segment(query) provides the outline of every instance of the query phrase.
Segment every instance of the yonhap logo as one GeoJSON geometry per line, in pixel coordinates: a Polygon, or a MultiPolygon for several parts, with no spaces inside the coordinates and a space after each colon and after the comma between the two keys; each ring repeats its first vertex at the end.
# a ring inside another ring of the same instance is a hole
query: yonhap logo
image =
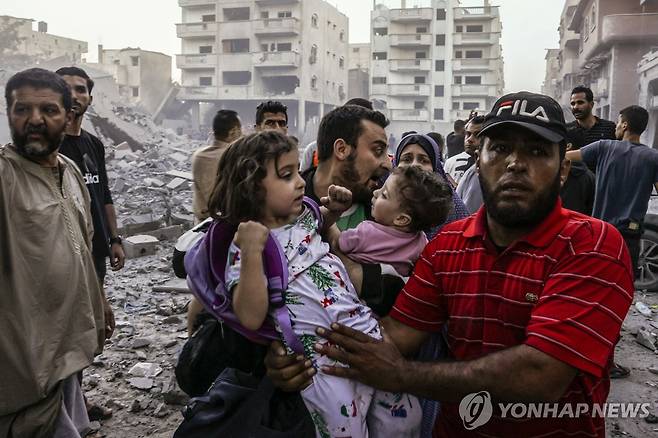
{"type": "Polygon", "coordinates": [[[465,429],[472,430],[484,425],[491,419],[493,412],[493,408],[490,394],[486,391],[482,391],[477,393],[472,393],[464,397],[460,403],[459,408],[459,413],[464,425],[465,429]]]}

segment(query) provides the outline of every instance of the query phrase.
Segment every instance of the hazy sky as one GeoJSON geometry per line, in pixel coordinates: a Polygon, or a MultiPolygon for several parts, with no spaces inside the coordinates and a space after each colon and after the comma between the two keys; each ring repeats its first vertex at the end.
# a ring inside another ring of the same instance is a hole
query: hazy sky
{"type": "MultiPolygon", "coordinates": [[[[103,44],[105,48],[139,47],[172,55],[180,53],[180,43],[176,35],[174,24],[181,21],[181,11],[176,0],[1,0],[0,14],[33,19],[48,22],[50,33],[82,40],[89,42],[88,61],[97,60],[97,44],[103,44]]],[[[501,6],[501,16],[503,24],[502,42],[505,61],[505,77],[507,90],[522,90],[539,91],[545,72],[545,49],[558,46],[558,29],[560,13],[564,4],[564,0],[492,0],[492,4],[501,6]]],[[[369,12],[372,7],[372,0],[328,0],[350,18],[350,42],[367,42],[369,38],[369,12]]],[[[467,0],[464,4],[478,3],[477,0],[467,0]]]]}

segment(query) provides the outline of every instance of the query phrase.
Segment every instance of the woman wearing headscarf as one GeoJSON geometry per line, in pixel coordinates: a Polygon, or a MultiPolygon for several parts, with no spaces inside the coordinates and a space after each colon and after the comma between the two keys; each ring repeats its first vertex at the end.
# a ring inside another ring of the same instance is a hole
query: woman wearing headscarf
{"type": "Polygon", "coordinates": [[[463,202],[456,192],[449,176],[444,172],[439,145],[434,139],[427,135],[421,134],[414,132],[410,132],[403,136],[396,150],[394,161],[394,166],[402,166],[417,165],[425,170],[437,173],[450,185],[453,196],[453,209],[443,224],[426,231],[427,237],[431,240],[445,224],[460,220],[470,215],[463,202]]]}

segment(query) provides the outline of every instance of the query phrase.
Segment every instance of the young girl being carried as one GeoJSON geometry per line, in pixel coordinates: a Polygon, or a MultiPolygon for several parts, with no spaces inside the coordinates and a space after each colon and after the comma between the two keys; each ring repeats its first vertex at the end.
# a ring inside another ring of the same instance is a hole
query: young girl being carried
{"type": "MultiPolygon", "coordinates": [[[[321,366],[337,366],[336,362],[316,353],[313,346],[324,341],[315,334],[316,327],[327,327],[335,321],[377,338],[381,338],[380,328],[370,309],[361,302],[340,259],[329,253],[329,245],[323,242],[318,231],[318,219],[303,203],[305,184],[298,171],[298,154],[296,144],[273,130],[247,136],[237,141],[225,152],[219,165],[220,171],[210,202],[210,210],[216,217],[240,225],[229,250],[226,275],[226,289],[231,292],[233,309],[242,325],[251,330],[259,329],[271,313],[262,256],[269,233],[277,239],[285,253],[289,269],[289,282],[286,294],[286,304],[294,331],[303,345],[306,358],[312,362],[317,371],[310,386],[302,391],[302,396],[315,424],[318,437],[418,437],[420,430],[421,410],[417,398],[404,394],[384,393],[357,382],[324,374],[321,366]]],[[[331,186],[327,197],[322,199],[325,225],[334,222],[351,204],[351,192],[341,187],[331,186]]]]}

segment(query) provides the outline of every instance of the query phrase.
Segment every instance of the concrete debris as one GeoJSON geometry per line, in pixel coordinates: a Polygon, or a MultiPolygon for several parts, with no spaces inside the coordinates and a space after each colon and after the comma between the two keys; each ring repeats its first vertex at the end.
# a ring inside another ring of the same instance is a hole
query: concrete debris
{"type": "Polygon", "coordinates": [[[167,158],[172,159],[180,163],[190,160],[191,159],[187,156],[178,152],[174,152],[174,153],[168,155],[167,158]]]}
{"type": "Polygon", "coordinates": [[[157,365],[153,363],[145,362],[141,362],[136,364],[129,370],[129,374],[134,377],[156,377],[162,373],[163,369],[157,365]]]}
{"type": "Polygon", "coordinates": [[[636,336],[636,341],[641,345],[655,352],[657,349],[655,335],[648,330],[644,327],[639,329],[639,330],[636,336]]]}
{"type": "Polygon", "coordinates": [[[190,172],[185,172],[174,170],[172,170],[167,172],[166,173],[167,176],[175,177],[179,177],[191,181],[193,180],[192,173],[190,172]]]}
{"type": "Polygon", "coordinates": [[[185,188],[184,184],[186,184],[186,180],[182,178],[176,177],[165,186],[169,189],[174,190],[181,188],[185,188]]]}
{"type": "Polygon", "coordinates": [[[156,247],[159,242],[158,238],[148,235],[137,235],[126,238],[123,245],[126,257],[129,258],[135,258],[150,255],[154,255],[156,251],[156,247]]]}
{"type": "Polygon", "coordinates": [[[128,379],[129,384],[133,387],[138,389],[145,390],[150,390],[154,385],[154,380],[150,378],[137,377],[135,378],[128,379]]]}
{"type": "Polygon", "coordinates": [[[151,344],[151,340],[146,338],[137,338],[133,340],[132,344],[132,348],[135,349],[144,348],[150,345],[151,344]]]}

